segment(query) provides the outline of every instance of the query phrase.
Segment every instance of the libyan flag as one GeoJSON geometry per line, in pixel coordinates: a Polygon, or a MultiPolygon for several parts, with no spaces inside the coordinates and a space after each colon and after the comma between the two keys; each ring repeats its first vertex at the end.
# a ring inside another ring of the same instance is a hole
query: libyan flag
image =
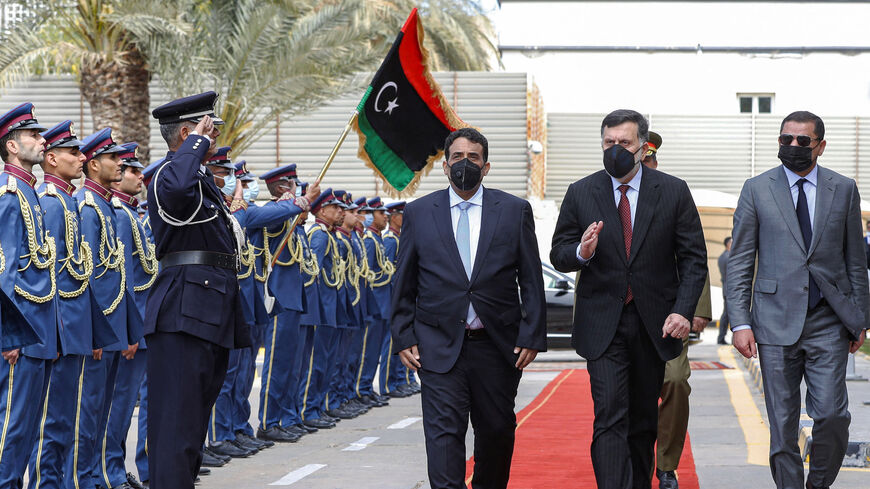
{"type": "Polygon", "coordinates": [[[354,126],[359,136],[359,157],[381,177],[393,190],[393,194],[412,194],[417,188],[420,178],[432,168],[432,163],[443,155],[443,142],[451,131],[467,126],[456,114],[445,99],[427,66],[428,55],[422,44],[424,33],[415,8],[411,13],[357,108],[358,116],[354,126]]]}

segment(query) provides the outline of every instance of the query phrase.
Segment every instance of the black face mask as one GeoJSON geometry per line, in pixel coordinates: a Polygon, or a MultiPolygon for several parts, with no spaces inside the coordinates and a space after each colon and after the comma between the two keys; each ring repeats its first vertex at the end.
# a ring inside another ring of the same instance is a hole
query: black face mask
{"type": "Polygon", "coordinates": [[[635,161],[635,154],[626,149],[620,145],[616,144],[604,151],[603,156],[604,167],[608,174],[614,178],[619,179],[628,174],[639,162],[635,161]]]}
{"type": "Polygon", "coordinates": [[[482,177],[482,168],[466,158],[449,166],[449,176],[450,180],[455,186],[461,190],[466,191],[474,189],[481,181],[482,177]]]}
{"type": "Polygon", "coordinates": [[[789,146],[780,145],[778,155],[779,158],[785,167],[793,172],[798,173],[802,172],[810,168],[813,163],[812,152],[813,148],[809,147],[797,146],[787,145],[789,146]]]}

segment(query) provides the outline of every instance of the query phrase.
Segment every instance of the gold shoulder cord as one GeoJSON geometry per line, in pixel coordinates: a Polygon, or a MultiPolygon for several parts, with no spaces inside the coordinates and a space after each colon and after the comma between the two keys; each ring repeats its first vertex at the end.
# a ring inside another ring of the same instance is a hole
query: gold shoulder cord
{"type": "Polygon", "coordinates": [[[323,267],[320,267],[321,276],[327,286],[331,288],[340,289],[344,283],[344,273],[343,268],[344,264],[342,260],[335,240],[331,233],[325,230],[319,225],[315,225],[308,233],[309,240],[316,231],[321,231],[325,233],[328,239],[328,244],[324,254],[331,254],[333,266],[332,269],[332,277],[327,276],[326,271],[323,267]]]}
{"type": "MultiPolygon", "coordinates": [[[[25,267],[18,269],[19,273],[25,271],[31,264],[40,270],[49,269],[51,289],[47,296],[36,296],[26,291],[17,284],[14,287],[15,292],[31,302],[38,303],[45,303],[53,299],[56,294],[56,273],[55,266],[56,254],[55,239],[46,233],[42,237],[42,245],[38,243],[37,235],[29,203],[23,193],[16,191],[22,216],[26,229],[29,252],[19,257],[20,259],[29,258],[28,263],[25,267]]],[[[7,192],[7,186],[0,187],[0,197],[7,192]]],[[[15,183],[12,183],[10,191],[15,191],[15,183]]],[[[5,271],[5,256],[1,265],[5,271]]]]}
{"type": "Polygon", "coordinates": [[[293,226],[287,226],[291,221],[286,221],[279,232],[273,235],[267,232],[266,231],[267,238],[281,236],[282,240],[285,234],[285,230],[289,230],[292,234],[285,249],[287,250],[290,255],[290,259],[286,261],[275,260],[275,265],[290,266],[297,263],[302,263],[303,259],[303,246],[301,241],[295,232],[295,228],[289,229],[293,226]]]}
{"type": "Polygon", "coordinates": [[[380,271],[375,272],[372,282],[372,287],[383,287],[389,283],[394,272],[394,266],[386,257],[385,250],[382,243],[375,239],[374,234],[367,230],[366,235],[366,239],[371,239],[375,245],[375,259],[380,271]]]}
{"type": "Polygon", "coordinates": [[[359,267],[361,276],[365,282],[365,286],[368,287],[374,280],[374,272],[371,271],[368,264],[368,259],[367,250],[365,246],[364,237],[358,237],[358,241],[360,246],[360,251],[361,255],[359,267]]]}
{"type": "Polygon", "coordinates": [[[60,297],[69,299],[78,297],[87,289],[90,276],[93,270],[93,263],[91,250],[89,245],[84,239],[78,240],[80,249],[76,250],[77,237],[75,232],[77,228],[76,223],[77,218],[74,212],[70,212],[63,198],[59,196],[53,184],[48,184],[45,192],[39,196],[47,195],[57,198],[63,208],[64,216],[66,251],[66,257],[58,260],[59,265],[58,274],[66,270],[73,279],[81,283],[78,289],[71,291],[63,291],[59,287],[57,292],[60,297]]]}
{"type": "Polygon", "coordinates": [[[126,287],[126,271],[124,265],[124,245],[116,236],[115,241],[115,246],[113,247],[108,238],[105,217],[95,201],[92,193],[87,192],[85,196],[85,201],[79,204],[79,211],[81,212],[85,206],[91,207],[96,213],[100,221],[100,240],[98,257],[100,261],[94,264],[94,268],[102,266],[105,270],[93,279],[98,279],[111,269],[117,271],[121,274],[121,280],[118,295],[107,309],[103,310],[104,315],[109,315],[114,312],[124,296],[124,292],[126,287]]]}
{"type": "Polygon", "coordinates": [[[303,244],[303,260],[300,265],[301,270],[311,278],[303,285],[306,287],[311,286],[318,278],[320,271],[320,267],[316,255],[311,252],[310,248],[303,244]]]}
{"type": "Polygon", "coordinates": [[[240,273],[236,276],[240,281],[249,277],[254,273],[256,255],[255,254],[255,248],[247,238],[242,248],[242,252],[239,257],[241,266],[241,270],[245,270],[245,273],[240,273]]]}
{"type": "Polygon", "coordinates": [[[337,238],[344,244],[348,251],[347,258],[344,265],[346,278],[346,283],[349,283],[353,288],[355,292],[355,298],[352,302],[352,305],[356,305],[360,301],[361,293],[359,283],[360,272],[354,255],[352,246],[348,239],[339,233],[337,238]]]}
{"type": "Polygon", "coordinates": [[[124,210],[130,222],[135,249],[131,256],[138,256],[143,269],[150,277],[146,283],[139,285],[134,285],[134,291],[139,292],[147,290],[152,286],[156,279],[159,268],[154,245],[146,239],[143,240],[138,226],[138,221],[128,207],[124,204],[120,204],[122,209],[124,210]]]}

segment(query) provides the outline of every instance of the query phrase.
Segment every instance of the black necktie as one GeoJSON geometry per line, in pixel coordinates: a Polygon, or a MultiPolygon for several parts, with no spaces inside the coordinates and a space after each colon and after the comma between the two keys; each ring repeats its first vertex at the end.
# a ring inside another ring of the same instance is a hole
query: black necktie
{"type": "MultiPolygon", "coordinates": [[[[798,195],[796,211],[804,243],[808,254],[812,240],[812,230],[806,194],[805,194],[803,186],[807,181],[804,177],[797,181],[798,187],[798,195]]],[[[818,287],[811,274],[809,276],[809,291],[808,308],[811,309],[817,306],[821,299],[821,295],[818,287]]]]}

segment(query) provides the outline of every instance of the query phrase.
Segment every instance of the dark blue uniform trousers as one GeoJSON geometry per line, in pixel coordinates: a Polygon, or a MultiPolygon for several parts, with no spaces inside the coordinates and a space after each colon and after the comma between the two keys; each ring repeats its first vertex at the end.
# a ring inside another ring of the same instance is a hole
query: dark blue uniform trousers
{"type": "Polygon", "coordinates": [[[297,393],[302,372],[303,356],[306,329],[300,326],[301,313],[297,311],[284,311],[273,318],[271,323],[266,326],[264,338],[264,360],[261,380],[260,399],[258,416],[260,428],[267,430],[277,426],[288,427],[302,422],[298,406],[297,393]]]}
{"type": "Polygon", "coordinates": [[[349,398],[345,394],[346,388],[349,378],[349,364],[351,360],[351,348],[354,332],[357,328],[351,327],[338,330],[336,341],[338,344],[335,357],[336,364],[332,373],[328,389],[325,409],[336,409],[349,398]]]}
{"type": "Polygon", "coordinates": [[[23,476],[35,443],[40,417],[43,413],[42,407],[51,369],[51,361],[20,355],[15,365],[11,367],[7,361],[0,358],[0,433],[0,488],[19,488],[23,482],[23,476]]]}
{"type": "MultiPolygon", "coordinates": [[[[143,376],[139,392],[138,433],[135,461],[140,481],[149,481],[149,475],[147,455],[148,450],[147,437],[147,417],[148,407],[147,384],[147,371],[143,376]]],[[[146,360],[146,370],[147,368],[147,358],[146,360]]]]}
{"type": "Polygon", "coordinates": [[[101,464],[101,470],[99,474],[100,485],[110,488],[122,485],[127,482],[125,461],[126,455],[126,439],[131,423],[132,414],[135,408],[147,362],[147,349],[139,349],[132,360],[128,360],[119,355],[113,398],[111,404],[107,426],[102,439],[101,464]]]}
{"type": "Polygon", "coordinates": [[[95,434],[95,444],[91,468],[92,485],[105,485],[102,469],[103,459],[105,455],[107,445],[106,434],[109,429],[108,425],[111,411],[114,400],[115,385],[121,360],[123,359],[120,351],[106,352],[104,350],[102,360],[106,365],[107,372],[102,399],[102,406],[98,420],[97,430],[95,434]]]}
{"type": "Polygon", "coordinates": [[[387,332],[387,321],[380,319],[371,319],[368,324],[362,363],[359,390],[360,395],[373,395],[373,383],[379,364],[381,353],[381,347],[387,332]]]}
{"type": "Polygon", "coordinates": [[[402,370],[403,366],[397,355],[393,355],[392,350],[393,343],[391,334],[386,334],[381,345],[380,356],[379,383],[380,391],[382,395],[386,395],[395,390],[400,383],[406,383],[402,370]]]}
{"type": "Polygon", "coordinates": [[[254,433],[249,422],[251,412],[251,407],[249,399],[253,386],[255,376],[256,364],[256,350],[252,347],[240,349],[239,356],[239,372],[233,386],[232,397],[232,429],[233,433],[243,432],[251,437],[254,433]]]}
{"type": "Polygon", "coordinates": [[[206,437],[210,411],[220,391],[227,368],[229,352],[226,348],[184,333],[170,333],[158,332],[146,336],[149,351],[147,365],[149,405],[147,430],[150,483],[151,489],[192,489],[202,461],[201,450],[203,441],[206,437]]]}
{"type": "Polygon", "coordinates": [[[338,339],[339,329],[331,326],[318,326],[314,328],[312,347],[309,352],[308,364],[304,369],[305,385],[303,399],[302,419],[318,419],[324,410],[332,373],[336,365],[336,353],[338,349],[338,339]]]}
{"type": "Polygon", "coordinates": [[[208,441],[212,443],[226,441],[235,439],[235,434],[233,430],[233,413],[235,401],[233,395],[245,362],[245,352],[251,350],[248,348],[230,350],[229,354],[227,371],[217,399],[212,407],[208,430],[208,441]]]}
{"type": "Polygon", "coordinates": [[[83,376],[86,358],[80,355],[67,355],[61,357],[54,362],[51,369],[49,385],[41,408],[37,442],[31,455],[28,469],[29,477],[28,489],[62,487],[64,468],[67,458],[75,455],[73,450],[75,431],[77,424],[77,408],[81,400],[83,376]]]}

